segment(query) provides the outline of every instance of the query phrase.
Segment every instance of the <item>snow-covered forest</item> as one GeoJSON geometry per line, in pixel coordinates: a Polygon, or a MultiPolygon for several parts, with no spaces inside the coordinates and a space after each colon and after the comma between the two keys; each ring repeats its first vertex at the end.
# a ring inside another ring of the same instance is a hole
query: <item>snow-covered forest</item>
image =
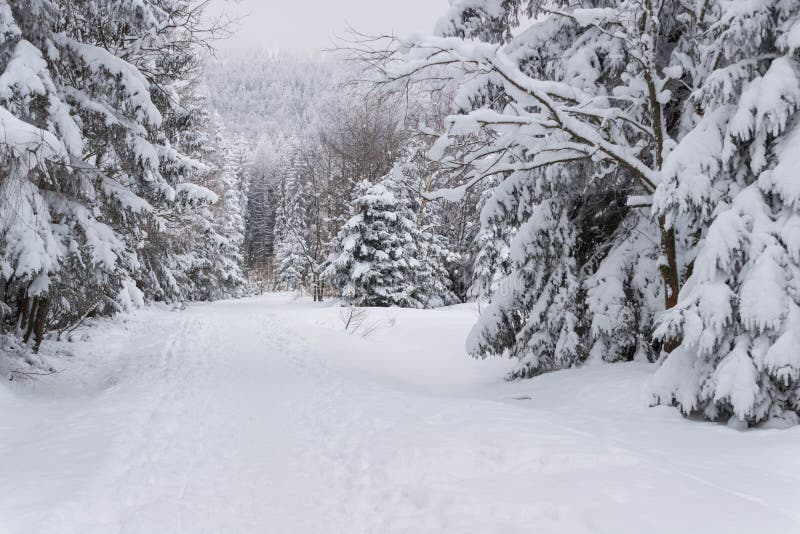
{"type": "Polygon", "coordinates": [[[800,532],[800,90],[800,1],[784,0],[457,0],[419,15],[422,32],[382,32],[400,3],[368,27],[344,30],[345,19],[328,22],[338,33],[326,50],[281,48],[262,43],[230,48],[244,17],[272,19],[307,32],[302,20],[280,19],[281,3],[255,2],[244,16],[227,0],[0,0],[0,428],[0,452],[13,463],[0,480],[0,533],[59,532],[615,532],[800,532]]]}

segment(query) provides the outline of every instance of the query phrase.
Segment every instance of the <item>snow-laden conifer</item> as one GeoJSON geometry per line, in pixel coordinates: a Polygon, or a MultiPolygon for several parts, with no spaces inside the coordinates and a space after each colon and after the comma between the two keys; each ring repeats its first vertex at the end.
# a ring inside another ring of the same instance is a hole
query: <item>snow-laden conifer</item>
{"type": "Polygon", "coordinates": [[[665,161],[665,182],[656,195],[656,209],[678,227],[684,224],[696,242],[676,306],[662,317],[656,335],[682,339],[681,345],[667,357],[652,383],[652,393],[656,402],[677,404],[685,413],[700,412],[710,419],[733,417],[750,425],[774,417],[797,423],[800,412],[800,306],[796,285],[800,272],[800,198],[797,175],[800,150],[800,5],[793,2],[768,1],[756,3],[712,3],[708,16],[711,32],[699,42],[696,91],[691,102],[698,108],[690,130],[665,161]]]}
{"type": "Polygon", "coordinates": [[[183,122],[192,115],[182,103],[185,81],[196,74],[202,12],[187,1],[121,2],[82,1],[53,3],[40,0],[24,0],[0,4],[0,149],[2,164],[0,215],[0,284],[12,323],[20,326],[26,340],[34,330],[38,341],[45,329],[73,324],[89,314],[108,313],[142,300],[142,291],[150,298],[180,298],[187,287],[181,252],[175,249],[171,227],[180,217],[181,204],[212,199],[213,193],[187,180],[204,165],[179,150],[181,133],[189,129],[183,122]]]}
{"type": "Polygon", "coordinates": [[[342,228],[337,237],[334,252],[325,271],[325,277],[340,290],[343,301],[358,306],[385,306],[418,307],[422,304],[415,298],[414,273],[418,268],[415,215],[403,190],[403,177],[396,166],[389,175],[376,185],[365,181],[359,185],[357,198],[353,204],[355,214],[342,228]]]}

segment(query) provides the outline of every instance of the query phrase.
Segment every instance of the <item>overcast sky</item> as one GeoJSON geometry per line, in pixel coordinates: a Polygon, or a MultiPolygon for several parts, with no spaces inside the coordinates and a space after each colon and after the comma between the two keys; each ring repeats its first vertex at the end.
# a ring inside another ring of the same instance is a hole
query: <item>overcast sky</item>
{"type": "Polygon", "coordinates": [[[236,48],[261,45],[272,48],[291,49],[314,51],[331,46],[331,39],[334,34],[341,35],[348,24],[365,33],[393,33],[401,35],[419,31],[431,32],[438,17],[446,12],[448,0],[214,0],[213,12],[225,12],[234,17],[243,17],[236,33],[231,39],[217,45],[221,48],[236,48]]]}

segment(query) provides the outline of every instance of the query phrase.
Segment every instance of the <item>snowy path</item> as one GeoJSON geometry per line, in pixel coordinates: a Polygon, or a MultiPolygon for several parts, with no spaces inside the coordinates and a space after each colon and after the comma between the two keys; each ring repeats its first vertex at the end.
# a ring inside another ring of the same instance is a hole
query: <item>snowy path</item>
{"type": "Polygon", "coordinates": [[[474,316],[470,307],[440,311],[373,311],[375,321],[392,312],[395,326],[385,326],[367,341],[342,333],[333,307],[294,302],[282,295],[195,306],[184,311],[146,310],[128,321],[126,330],[115,326],[96,333],[60,376],[14,390],[0,387],[0,458],[4,459],[0,485],[0,533],[218,532],[267,533],[615,533],[800,532],[800,431],[739,432],[719,425],[686,422],[670,410],[644,408],[639,393],[650,368],[643,365],[608,366],[557,374],[522,383],[502,384],[503,362],[473,362],[462,355],[461,341],[474,316]]]}

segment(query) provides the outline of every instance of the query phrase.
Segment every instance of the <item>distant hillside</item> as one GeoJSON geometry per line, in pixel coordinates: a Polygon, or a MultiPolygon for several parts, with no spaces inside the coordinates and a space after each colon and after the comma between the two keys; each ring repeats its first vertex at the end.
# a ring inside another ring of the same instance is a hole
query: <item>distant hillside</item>
{"type": "Polygon", "coordinates": [[[265,137],[271,139],[287,136],[307,128],[310,122],[314,122],[319,106],[338,84],[341,78],[342,66],[335,61],[321,57],[288,52],[277,52],[264,49],[254,49],[243,52],[230,52],[207,61],[206,76],[213,104],[222,117],[229,132],[246,136],[254,142],[265,137]]]}

